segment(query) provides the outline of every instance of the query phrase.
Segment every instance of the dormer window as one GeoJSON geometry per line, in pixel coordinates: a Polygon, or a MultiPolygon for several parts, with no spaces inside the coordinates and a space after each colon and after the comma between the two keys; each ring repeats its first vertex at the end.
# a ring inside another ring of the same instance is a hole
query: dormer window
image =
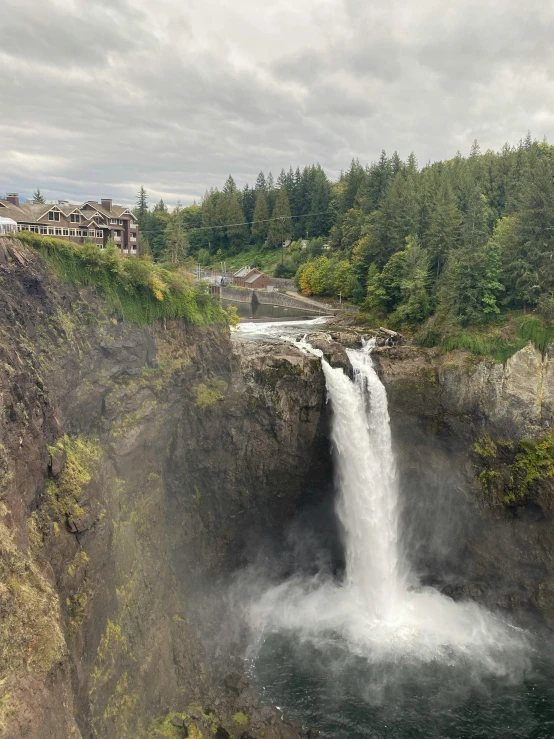
{"type": "Polygon", "coordinates": [[[80,221],[80,215],[74,213],[70,215],[70,221],[73,223],[79,223],[80,221]]]}
{"type": "Polygon", "coordinates": [[[118,219],[110,219],[110,224],[114,224],[117,225],[118,223],[118,219]]]}
{"type": "Polygon", "coordinates": [[[50,211],[48,215],[50,221],[60,221],[60,212],[58,211],[50,211]]]}

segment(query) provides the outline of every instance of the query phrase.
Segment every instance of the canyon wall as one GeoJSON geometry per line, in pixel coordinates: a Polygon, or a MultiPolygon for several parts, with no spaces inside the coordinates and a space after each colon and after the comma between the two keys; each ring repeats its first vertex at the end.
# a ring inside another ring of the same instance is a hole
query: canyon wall
{"type": "MultiPolygon", "coordinates": [[[[199,586],[242,564],[253,541],[276,535],[294,513],[297,501],[328,472],[322,426],[323,378],[318,361],[289,348],[231,343],[227,327],[199,328],[175,321],[141,329],[109,314],[96,294],[59,284],[35,252],[12,243],[0,247],[0,734],[8,738],[127,737],[222,736],[297,737],[296,729],[284,723],[274,709],[264,706],[238,677],[219,683],[224,670],[205,649],[198,627],[199,586]]],[[[209,624],[210,612],[200,616],[209,624]]]]}

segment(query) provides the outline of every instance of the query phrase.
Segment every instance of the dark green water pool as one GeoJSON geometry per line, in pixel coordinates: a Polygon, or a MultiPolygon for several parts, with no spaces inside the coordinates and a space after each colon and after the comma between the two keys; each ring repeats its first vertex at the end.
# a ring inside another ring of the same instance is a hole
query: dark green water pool
{"type": "Polygon", "coordinates": [[[543,642],[530,648],[525,656],[504,655],[505,671],[488,674],[469,659],[453,654],[451,659],[427,662],[399,658],[394,660],[373,662],[364,657],[353,655],[338,637],[334,644],[327,641],[324,646],[301,640],[293,634],[275,633],[265,638],[252,662],[252,679],[266,700],[277,705],[286,713],[321,731],[321,737],[340,739],[554,739],[554,652],[552,643],[543,642]]]}

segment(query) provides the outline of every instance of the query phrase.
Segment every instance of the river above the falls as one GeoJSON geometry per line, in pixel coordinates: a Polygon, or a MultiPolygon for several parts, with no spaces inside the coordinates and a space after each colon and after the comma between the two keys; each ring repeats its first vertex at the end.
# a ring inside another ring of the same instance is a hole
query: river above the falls
{"type": "MultiPolygon", "coordinates": [[[[328,571],[291,573],[281,582],[256,583],[256,595],[245,610],[252,634],[248,665],[253,683],[264,699],[331,739],[552,739],[554,735],[554,653],[552,640],[519,629],[502,615],[490,613],[471,601],[457,602],[417,580],[402,549],[402,532],[397,511],[398,486],[389,423],[386,392],[372,365],[370,344],[359,350],[347,350],[355,373],[352,379],[322,359],[332,417],[331,432],[335,461],[336,511],[343,533],[347,569],[337,577],[328,571]]],[[[315,351],[301,339],[313,327],[325,330],[323,318],[302,325],[244,324],[242,337],[294,342],[305,351],[315,351]]]]}

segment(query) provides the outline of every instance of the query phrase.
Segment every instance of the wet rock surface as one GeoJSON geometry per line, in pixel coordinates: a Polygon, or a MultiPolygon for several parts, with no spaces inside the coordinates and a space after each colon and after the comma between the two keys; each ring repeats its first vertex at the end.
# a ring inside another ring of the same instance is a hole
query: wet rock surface
{"type": "Polygon", "coordinates": [[[245,684],[234,694],[215,677],[228,668],[223,659],[206,652],[199,621],[208,629],[218,624],[196,611],[199,582],[224,574],[247,559],[250,542],[277,534],[294,514],[297,500],[319,475],[329,475],[317,448],[322,434],[323,378],[319,361],[290,348],[245,346],[235,351],[225,327],[200,328],[173,321],[143,329],[118,320],[92,293],[59,284],[32,249],[2,247],[0,262],[0,568],[0,679],[5,695],[0,704],[0,722],[9,737],[52,739],[91,736],[119,739],[163,735],[167,725],[177,728],[189,706],[188,721],[196,721],[202,736],[251,734],[255,737],[297,737],[279,715],[259,705],[256,694],[245,684]],[[216,718],[208,720],[201,709],[210,702],[216,718]]]}

